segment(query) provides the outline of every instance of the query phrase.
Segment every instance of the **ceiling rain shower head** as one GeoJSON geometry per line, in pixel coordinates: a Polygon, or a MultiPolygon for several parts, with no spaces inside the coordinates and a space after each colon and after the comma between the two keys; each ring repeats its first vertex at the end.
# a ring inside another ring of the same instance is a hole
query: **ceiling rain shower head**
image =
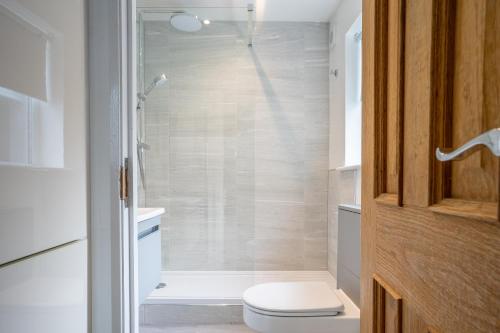
{"type": "Polygon", "coordinates": [[[199,31],[202,27],[202,23],[198,17],[194,15],[187,13],[178,13],[171,16],[170,20],[170,24],[176,29],[183,32],[194,32],[199,31]]]}
{"type": "Polygon", "coordinates": [[[143,101],[146,100],[147,97],[152,90],[157,87],[163,84],[167,81],[167,76],[163,73],[154,78],[152,82],[145,90],[143,94],[138,94],[138,98],[143,101]]]}

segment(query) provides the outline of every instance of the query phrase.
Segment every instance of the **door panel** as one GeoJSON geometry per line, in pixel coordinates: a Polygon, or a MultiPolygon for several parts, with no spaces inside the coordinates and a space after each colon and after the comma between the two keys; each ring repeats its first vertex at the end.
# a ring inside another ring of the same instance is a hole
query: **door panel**
{"type": "MultiPolygon", "coordinates": [[[[494,59],[500,56],[498,49],[499,3],[494,1],[447,1],[435,2],[433,29],[434,40],[433,47],[432,67],[435,74],[432,82],[434,94],[431,98],[431,133],[434,137],[433,147],[456,148],[478,135],[500,124],[498,81],[498,65],[494,59]]],[[[431,158],[431,163],[434,167],[433,180],[433,211],[454,215],[477,218],[492,221],[498,221],[498,181],[499,160],[487,150],[483,150],[479,153],[474,154],[463,160],[443,164],[431,158]]]]}
{"type": "MultiPolygon", "coordinates": [[[[455,51],[454,57],[453,104],[452,110],[451,143],[452,147],[457,147],[479,134],[500,124],[500,111],[497,99],[498,95],[498,65],[494,62],[495,52],[494,44],[500,31],[496,29],[495,22],[499,22],[500,18],[494,8],[500,5],[498,1],[459,1],[456,8],[455,51]],[[487,42],[490,46],[486,47],[487,42]]],[[[455,198],[491,202],[498,202],[498,159],[486,150],[465,160],[451,163],[451,182],[450,197],[455,198]]]]}
{"type": "Polygon", "coordinates": [[[403,122],[403,93],[404,83],[403,79],[404,71],[404,0],[389,1],[383,0],[378,2],[375,9],[376,23],[376,33],[374,67],[377,73],[375,87],[375,110],[376,116],[375,129],[376,141],[375,151],[377,170],[374,190],[377,200],[389,204],[401,205],[402,195],[402,172],[401,165],[403,142],[402,130],[403,122]]]}
{"type": "Polygon", "coordinates": [[[431,95],[430,85],[431,71],[431,65],[429,61],[431,53],[431,35],[433,7],[431,1],[406,1],[405,12],[405,65],[404,84],[405,88],[404,103],[404,134],[405,142],[404,146],[403,169],[412,168],[403,174],[403,201],[405,205],[427,206],[429,202],[429,183],[430,179],[429,170],[429,141],[430,131],[428,126],[430,121],[429,102],[431,95]],[[419,170],[413,173],[412,170],[419,170]]]}
{"type": "Polygon", "coordinates": [[[499,161],[488,149],[481,149],[459,161],[439,163],[434,156],[436,148],[454,149],[490,129],[500,127],[500,2],[493,0],[437,0],[429,1],[365,0],[363,6],[364,27],[363,38],[363,155],[361,305],[362,332],[398,332],[396,309],[401,308],[401,332],[500,332],[500,225],[498,214],[500,179],[499,161]],[[398,20],[392,8],[401,8],[402,15],[398,20]],[[387,289],[394,296],[390,304],[387,289]]]}
{"type": "Polygon", "coordinates": [[[374,312],[373,329],[375,333],[382,333],[386,332],[391,333],[400,333],[402,330],[402,297],[389,287],[387,285],[380,276],[374,274],[373,279],[373,307],[374,305],[373,314],[374,312]]]}

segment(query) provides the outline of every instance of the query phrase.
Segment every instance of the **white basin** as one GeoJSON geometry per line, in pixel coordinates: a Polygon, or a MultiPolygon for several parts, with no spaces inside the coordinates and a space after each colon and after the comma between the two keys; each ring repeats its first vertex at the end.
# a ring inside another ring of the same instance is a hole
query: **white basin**
{"type": "Polygon", "coordinates": [[[138,208],[138,210],[136,216],[136,220],[138,223],[156,217],[165,213],[165,209],[163,208],[138,208]]]}

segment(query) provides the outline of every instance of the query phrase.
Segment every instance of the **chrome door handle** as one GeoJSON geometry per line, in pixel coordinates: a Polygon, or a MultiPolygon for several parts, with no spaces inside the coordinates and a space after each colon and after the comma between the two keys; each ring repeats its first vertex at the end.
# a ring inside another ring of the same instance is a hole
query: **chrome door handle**
{"type": "Polygon", "coordinates": [[[449,152],[444,152],[439,149],[441,148],[436,148],[436,157],[439,161],[443,161],[458,160],[463,158],[485,145],[495,156],[500,157],[500,128],[494,128],[484,133],[469,141],[460,147],[453,151],[449,152]]]}

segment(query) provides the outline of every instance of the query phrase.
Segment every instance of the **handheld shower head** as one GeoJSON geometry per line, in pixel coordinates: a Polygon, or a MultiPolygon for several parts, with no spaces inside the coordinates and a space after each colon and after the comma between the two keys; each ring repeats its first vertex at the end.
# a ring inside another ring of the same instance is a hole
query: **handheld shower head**
{"type": "Polygon", "coordinates": [[[184,12],[180,12],[182,13],[177,13],[171,16],[170,20],[170,24],[176,29],[183,32],[194,32],[199,31],[202,27],[202,23],[198,17],[194,15],[184,12]]]}
{"type": "MultiPolygon", "coordinates": [[[[144,121],[144,114],[142,117],[138,117],[138,124],[137,151],[138,161],[140,173],[140,178],[144,189],[146,189],[145,177],[144,166],[144,150],[148,150],[150,149],[149,145],[143,142],[144,135],[141,129],[144,121]]],[[[152,82],[144,91],[144,93],[137,93],[138,101],[136,109],[137,112],[145,110],[143,108],[144,102],[151,91],[155,88],[163,84],[167,81],[167,76],[163,73],[154,78],[152,82]]]]}
{"type": "Polygon", "coordinates": [[[159,86],[163,84],[167,81],[167,78],[165,74],[163,73],[154,78],[151,84],[145,89],[144,93],[141,94],[141,93],[138,94],[138,98],[143,101],[145,101],[147,97],[152,90],[159,86]]]}

